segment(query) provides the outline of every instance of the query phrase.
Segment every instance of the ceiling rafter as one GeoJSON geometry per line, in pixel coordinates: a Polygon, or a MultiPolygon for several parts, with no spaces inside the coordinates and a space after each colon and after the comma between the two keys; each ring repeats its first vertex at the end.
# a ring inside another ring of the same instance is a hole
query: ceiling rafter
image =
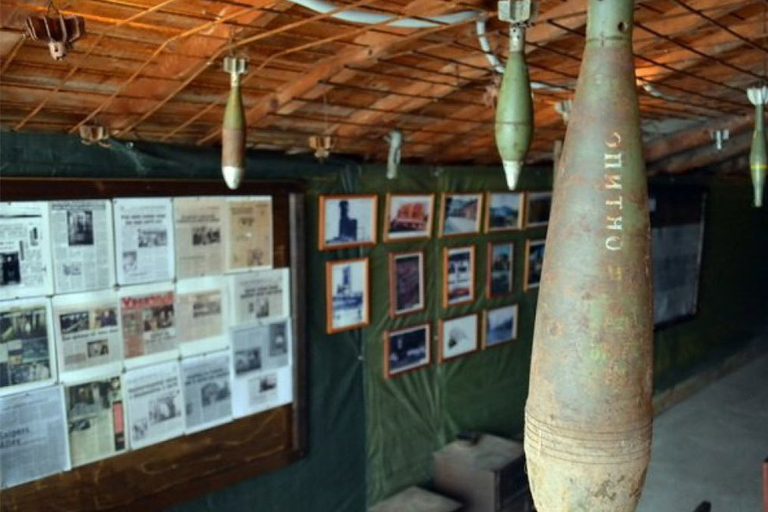
{"type": "MultiPolygon", "coordinates": [[[[250,125],[257,123],[272,110],[277,110],[295,97],[305,94],[323,80],[330,76],[343,70],[345,66],[352,64],[371,61],[388,52],[394,51],[425,35],[452,28],[454,26],[440,26],[429,29],[425,29],[402,37],[387,38],[379,43],[360,50],[355,50],[320,62],[311,69],[298,80],[290,84],[274,94],[262,99],[246,112],[246,122],[250,125]]],[[[218,136],[220,129],[214,129],[205,137],[197,141],[197,144],[203,144],[218,136]]],[[[364,26],[354,32],[356,33],[367,31],[364,26]]],[[[248,79],[246,75],[244,82],[248,79]]]]}
{"type": "MultiPolygon", "coordinates": [[[[404,160],[436,163],[499,163],[494,140],[494,108],[488,104],[498,77],[483,55],[472,23],[421,30],[398,29],[387,25],[361,26],[309,11],[286,0],[223,0],[176,2],[157,0],[81,0],[65,8],[88,19],[88,33],[61,63],[49,60],[44,44],[22,41],[24,15],[44,9],[44,0],[0,0],[0,123],[5,128],[74,132],[87,121],[107,125],[113,137],[207,144],[218,142],[223,105],[229,92],[228,76],[218,70],[218,58],[233,50],[248,57],[252,69],[242,86],[249,124],[248,142],[252,147],[306,152],[309,134],[335,135],[334,152],[356,154],[367,159],[382,160],[388,149],[382,137],[395,127],[405,132],[404,160]]],[[[743,90],[763,78],[768,39],[762,19],[768,0],[640,0],[636,3],[634,41],[639,99],[646,139],[673,140],[680,127],[696,132],[670,149],[678,154],[649,153],[648,162],[655,167],[688,160],[702,166],[710,143],[706,126],[732,126],[732,140],[749,127],[743,116],[752,110],[743,90]]],[[[535,90],[535,134],[529,158],[531,162],[550,159],[554,141],[562,138],[565,126],[553,106],[573,94],[585,41],[586,0],[540,0],[541,15],[528,32],[527,57],[531,79],[552,88],[535,90]]],[[[474,9],[488,13],[487,34],[496,53],[504,61],[509,27],[495,18],[494,1],[394,0],[341,0],[340,9],[361,8],[402,18],[428,16],[448,10],[474,9]]],[[[741,154],[733,155],[723,169],[741,161],[741,154]]]]}

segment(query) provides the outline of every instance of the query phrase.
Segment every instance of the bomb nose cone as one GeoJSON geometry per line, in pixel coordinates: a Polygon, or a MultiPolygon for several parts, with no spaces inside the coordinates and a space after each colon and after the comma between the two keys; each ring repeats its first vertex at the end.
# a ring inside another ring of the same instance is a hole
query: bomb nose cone
{"type": "Polygon", "coordinates": [[[226,165],[222,167],[222,173],[224,180],[226,184],[230,189],[235,190],[240,186],[244,172],[243,167],[226,165]]]}
{"type": "Polygon", "coordinates": [[[522,169],[523,163],[520,161],[508,161],[504,160],[503,163],[504,171],[508,187],[511,190],[515,190],[517,185],[518,179],[520,175],[522,169]]]}

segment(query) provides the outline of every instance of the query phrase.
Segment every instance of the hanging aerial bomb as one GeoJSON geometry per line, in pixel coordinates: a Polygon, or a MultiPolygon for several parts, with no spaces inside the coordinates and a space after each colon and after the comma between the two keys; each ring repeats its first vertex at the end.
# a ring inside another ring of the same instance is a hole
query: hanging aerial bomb
{"type": "Polygon", "coordinates": [[[499,5],[499,19],[510,23],[510,49],[501,86],[499,91],[495,119],[495,139],[502,161],[507,182],[509,189],[515,189],[527,153],[531,144],[533,129],[533,110],[530,81],[525,56],[525,28],[536,15],[535,5],[529,0],[500,0],[499,5]]]}
{"type": "Polygon", "coordinates": [[[768,152],[766,148],[765,119],[765,104],[768,103],[768,86],[747,89],[748,97],[750,101],[756,107],[755,118],[755,126],[753,135],[750,159],[751,174],[754,190],[754,207],[762,207],[764,188],[766,177],[766,171],[768,163],[768,152]]]}
{"type": "Polygon", "coordinates": [[[526,409],[524,441],[530,486],[538,512],[635,512],[649,463],[652,417],[652,353],[653,331],[649,213],[631,40],[634,0],[589,0],[586,45],[571,116],[567,129],[562,156],[558,163],[535,321],[529,392],[526,409]]]}
{"type": "Polygon", "coordinates": [[[226,57],[223,64],[224,71],[229,73],[231,78],[229,96],[226,104],[222,128],[222,175],[228,187],[233,190],[238,188],[245,172],[246,125],[240,88],[240,75],[245,74],[248,66],[246,60],[242,58],[226,57]]]}

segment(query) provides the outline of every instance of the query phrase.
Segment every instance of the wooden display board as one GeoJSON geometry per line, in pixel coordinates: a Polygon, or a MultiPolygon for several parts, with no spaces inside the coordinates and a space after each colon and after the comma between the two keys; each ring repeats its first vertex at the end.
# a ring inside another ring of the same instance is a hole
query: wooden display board
{"type": "Polygon", "coordinates": [[[297,181],[249,182],[233,193],[219,180],[54,179],[2,178],[0,182],[0,201],[13,201],[80,199],[109,199],[123,197],[150,197],[271,195],[273,206],[274,267],[291,267],[291,293],[295,347],[294,384],[294,399],[292,403],[195,434],[184,436],[149,447],[76,468],[66,472],[3,491],[0,500],[0,512],[72,511],[83,512],[153,511],[160,510],[292,463],[303,457],[306,445],[305,372],[305,313],[302,298],[305,279],[304,214],[304,185],[297,181]]]}

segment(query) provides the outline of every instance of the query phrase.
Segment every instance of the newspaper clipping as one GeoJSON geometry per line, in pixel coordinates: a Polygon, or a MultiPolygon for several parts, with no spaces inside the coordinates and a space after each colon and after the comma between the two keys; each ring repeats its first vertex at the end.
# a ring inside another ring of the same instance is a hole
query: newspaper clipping
{"type": "Polygon", "coordinates": [[[149,198],[145,199],[115,199],[115,226],[117,270],[118,283],[122,285],[143,283],[168,280],[174,278],[174,251],[172,202],[170,198],[149,198]]]}
{"type": "Polygon", "coordinates": [[[115,291],[104,291],[106,292],[87,293],[58,296],[53,297],[54,324],[60,373],[76,371],[112,363],[117,364],[122,363],[122,348],[118,323],[118,300],[115,291]]]}
{"type": "Polygon", "coordinates": [[[290,271],[286,268],[238,274],[230,277],[231,283],[230,289],[232,294],[233,325],[248,323],[273,318],[280,318],[290,315],[290,271]]]}
{"type": "Polygon", "coordinates": [[[42,478],[70,469],[65,418],[63,390],[61,386],[52,386],[41,389],[0,398],[0,488],[7,488],[42,478]]]}
{"type": "Polygon", "coordinates": [[[0,203],[0,300],[23,297],[50,295],[53,291],[52,269],[49,236],[49,227],[48,204],[44,202],[16,202],[14,203],[0,203]]]}
{"type": "Polygon", "coordinates": [[[0,395],[12,393],[26,389],[54,383],[56,375],[53,342],[50,326],[50,302],[46,299],[27,299],[0,303],[0,395]]]}
{"type": "Polygon", "coordinates": [[[230,386],[230,356],[227,351],[183,359],[181,363],[185,402],[186,426],[186,432],[190,433],[200,431],[229,421],[232,417],[232,406],[230,386]]]}
{"type": "Polygon", "coordinates": [[[222,288],[222,280],[213,278],[200,278],[192,280],[178,281],[176,291],[176,313],[178,321],[178,333],[179,347],[183,355],[196,354],[207,351],[226,348],[227,342],[224,332],[225,324],[224,307],[224,294],[222,288]]]}
{"type": "Polygon", "coordinates": [[[234,367],[233,396],[233,405],[236,417],[251,414],[292,401],[291,370],[287,372],[289,377],[280,378],[281,370],[291,367],[291,327],[290,318],[265,325],[251,325],[236,327],[231,330],[234,367]]]}
{"type": "Polygon", "coordinates": [[[237,271],[255,268],[270,268],[273,264],[273,238],[272,201],[270,196],[249,198],[245,197],[234,198],[227,202],[228,227],[227,260],[227,271],[237,271]]]}
{"type": "Polygon", "coordinates": [[[251,373],[236,377],[233,383],[233,407],[234,417],[238,418],[270,409],[292,402],[293,398],[293,382],[292,365],[277,369],[251,373]]]}
{"type": "Polygon", "coordinates": [[[114,253],[111,203],[107,200],[85,200],[81,201],[56,201],[50,203],[50,214],[52,230],[54,273],[56,293],[69,293],[109,288],[115,284],[114,269],[114,253]]]}
{"type": "Polygon", "coordinates": [[[178,360],[129,371],[125,374],[124,381],[128,406],[128,416],[131,448],[137,449],[182,435],[184,431],[184,421],[182,392],[178,360]]]}
{"type": "Polygon", "coordinates": [[[146,286],[122,289],[120,295],[120,319],[123,338],[123,350],[125,359],[151,355],[176,350],[177,344],[173,284],[146,286]]]}
{"type": "Polygon", "coordinates": [[[121,379],[119,373],[109,377],[67,386],[65,392],[68,429],[72,466],[78,466],[115,455],[126,450],[127,445],[125,429],[125,418],[121,379]]]}
{"type": "Polygon", "coordinates": [[[224,201],[220,199],[190,198],[175,198],[174,202],[176,253],[176,271],[178,278],[183,278],[223,274],[224,270],[223,215],[224,201]]]}

